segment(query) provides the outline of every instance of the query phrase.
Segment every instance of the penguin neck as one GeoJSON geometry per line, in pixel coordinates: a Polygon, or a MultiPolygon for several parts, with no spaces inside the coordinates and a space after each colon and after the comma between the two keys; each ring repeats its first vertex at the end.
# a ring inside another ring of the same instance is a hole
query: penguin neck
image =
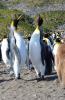
{"type": "Polygon", "coordinates": [[[15,28],[15,26],[11,25],[11,34],[13,35],[13,34],[17,34],[18,32],[17,32],[17,29],[15,28]],[[12,33],[14,33],[12,34],[12,33]]]}
{"type": "Polygon", "coordinates": [[[35,39],[35,40],[40,38],[40,31],[38,26],[37,26],[31,37],[33,38],[31,39],[35,39]]]}
{"type": "Polygon", "coordinates": [[[43,27],[41,26],[37,26],[36,29],[36,31],[39,31],[43,33],[43,27]]]}
{"type": "Polygon", "coordinates": [[[37,26],[35,30],[35,34],[40,34],[39,26],[37,26]]]}

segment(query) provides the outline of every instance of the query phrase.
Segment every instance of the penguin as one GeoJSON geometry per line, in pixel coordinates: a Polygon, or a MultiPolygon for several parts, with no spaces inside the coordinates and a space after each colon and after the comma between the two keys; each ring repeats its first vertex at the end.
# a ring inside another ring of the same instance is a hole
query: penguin
{"type": "Polygon", "coordinates": [[[53,48],[54,47],[50,44],[52,43],[50,42],[48,33],[45,33],[43,38],[43,42],[45,42],[45,44],[44,55],[46,67],[45,68],[45,75],[50,75],[52,72],[52,68],[54,61],[54,57],[52,52],[53,48]]]}
{"type": "Polygon", "coordinates": [[[45,73],[45,64],[44,64],[44,56],[42,57],[41,56],[44,51],[41,54],[41,51],[42,51],[42,46],[44,46],[42,45],[42,30],[44,29],[42,28],[43,20],[40,15],[39,16],[37,20],[37,26],[33,33],[32,34],[30,39],[30,42],[29,42],[29,57],[31,61],[33,66],[34,66],[34,67],[37,77],[39,77],[39,78],[44,80],[44,73],[45,73]],[[43,60],[42,60],[43,59],[43,60]],[[43,62],[42,62],[43,61],[43,62]]]}
{"type": "MultiPolygon", "coordinates": [[[[26,59],[27,57],[27,53],[25,41],[18,31],[17,30],[18,23],[21,16],[20,15],[17,19],[16,17],[12,20],[11,25],[9,29],[10,29],[10,34],[9,32],[7,44],[6,43],[4,43],[3,42],[2,47],[5,47],[5,48],[5,49],[9,48],[9,55],[10,53],[9,59],[6,54],[6,49],[4,53],[6,56],[5,60],[9,62],[10,67],[12,67],[14,72],[15,78],[16,79],[20,79],[20,74],[22,66],[25,66],[26,59]],[[7,46],[6,48],[5,45],[6,44],[7,46]]],[[[2,59],[3,57],[5,55],[2,55],[2,59]]],[[[6,61],[5,64],[7,65],[6,61]]],[[[3,53],[3,48],[2,51],[3,53]]],[[[3,60],[4,62],[4,59],[3,60]]]]}
{"type": "Polygon", "coordinates": [[[56,70],[57,69],[56,66],[56,59],[57,51],[62,42],[61,43],[61,39],[58,37],[57,36],[55,43],[53,50],[54,59],[55,61],[54,60],[55,64],[54,69],[56,70]]]}

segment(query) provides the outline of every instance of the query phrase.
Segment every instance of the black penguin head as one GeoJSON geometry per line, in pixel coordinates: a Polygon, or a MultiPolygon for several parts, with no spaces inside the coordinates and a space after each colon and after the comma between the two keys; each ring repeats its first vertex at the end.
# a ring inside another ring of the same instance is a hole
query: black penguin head
{"type": "Polygon", "coordinates": [[[57,40],[55,41],[60,43],[61,41],[62,40],[58,37],[55,39],[57,40]]]}
{"type": "Polygon", "coordinates": [[[48,33],[44,33],[44,37],[47,38],[49,37],[49,34],[48,33]]]}
{"type": "Polygon", "coordinates": [[[19,21],[16,15],[16,13],[14,17],[12,20],[13,25],[17,30],[17,26],[19,21]]]}
{"type": "Polygon", "coordinates": [[[17,16],[16,13],[12,19],[12,23],[10,24],[15,27],[16,30],[17,28],[18,23],[22,16],[22,15],[17,16]]]}
{"type": "Polygon", "coordinates": [[[43,20],[41,16],[39,15],[37,19],[37,23],[39,27],[40,26],[43,24],[43,20]]]}

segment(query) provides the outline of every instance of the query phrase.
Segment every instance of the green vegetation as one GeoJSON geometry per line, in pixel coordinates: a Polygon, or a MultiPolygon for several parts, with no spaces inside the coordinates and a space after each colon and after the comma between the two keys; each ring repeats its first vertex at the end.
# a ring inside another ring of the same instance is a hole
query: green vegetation
{"type": "Polygon", "coordinates": [[[13,4],[14,5],[22,2],[22,0],[15,0],[7,2],[12,5],[13,4]]]}
{"type": "MultiPolygon", "coordinates": [[[[23,11],[13,10],[8,10],[0,9],[0,38],[3,38],[5,34],[6,35],[6,37],[9,32],[8,28],[7,27],[11,22],[12,15],[16,14],[19,15],[21,14],[22,15],[22,19],[20,20],[18,28],[19,32],[23,32],[25,36],[26,34],[27,36],[33,32],[35,28],[34,29],[35,25],[33,25],[33,19],[36,20],[36,18],[37,16],[33,17],[35,18],[31,18],[31,17],[26,15],[23,13],[21,12],[23,11]]],[[[47,30],[51,31],[55,30],[58,26],[59,25],[61,25],[65,23],[65,12],[63,11],[57,11],[53,12],[49,12],[43,13],[41,15],[43,18],[43,26],[45,33],[47,30]]]]}
{"type": "Polygon", "coordinates": [[[15,11],[12,11],[0,9],[0,38],[5,37],[3,36],[8,34],[8,30],[7,27],[11,20],[11,15],[14,14],[15,11]]]}
{"type": "Polygon", "coordinates": [[[15,14],[20,15],[21,13],[22,17],[22,20],[20,20],[18,29],[20,32],[24,32],[24,35],[28,35],[28,34],[32,33],[32,32],[34,28],[32,24],[33,22],[32,18],[30,18],[30,17],[25,15],[25,14],[22,13],[22,11],[14,10],[6,10],[0,9],[0,36],[1,40],[6,34],[6,37],[9,32],[8,27],[7,29],[8,25],[10,25],[12,18],[13,15],[15,14]],[[31,23],[31,21],[32,21],[32,22],[31,23]]]}
{"type": "Polygon", "coordinates": [[[0,1],[0,9],[4,9],[7,8],[5,3],[4,3],[0,1]]]}
{"type": "Polygon", "coordinates": [[[51,31],[55,30],[58,26],[64,24],[65,22],[65,12],[63,11],[56,11],[54,12],[48,12],[41,14],[43,18],[44,24],[44,30],[46,31],[47,30],[51,31]]]}

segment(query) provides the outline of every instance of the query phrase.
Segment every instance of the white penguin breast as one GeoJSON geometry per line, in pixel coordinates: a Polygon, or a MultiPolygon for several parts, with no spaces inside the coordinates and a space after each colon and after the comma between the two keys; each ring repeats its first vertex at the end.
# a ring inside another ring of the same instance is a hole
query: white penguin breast
{"type": "Polygon", "coordinates": [[[16,44],[18,48],[20,53],[21,59],[22,64],[25,63],[27,53],[26,50],[26,45],[24,40],[20,34],[16,33],[14,33],[15,38],[16,40],[16,44]]]}
{"type": "Polygon", "coordinates": [[[35,63],[38,62],[41,58],[41,54],[40,56],[41,52],[40,41],[40,35],[38,34],[36,34],[32,36],[29,44],[29,54],[30,58],[34,64],[35,63]]]}

